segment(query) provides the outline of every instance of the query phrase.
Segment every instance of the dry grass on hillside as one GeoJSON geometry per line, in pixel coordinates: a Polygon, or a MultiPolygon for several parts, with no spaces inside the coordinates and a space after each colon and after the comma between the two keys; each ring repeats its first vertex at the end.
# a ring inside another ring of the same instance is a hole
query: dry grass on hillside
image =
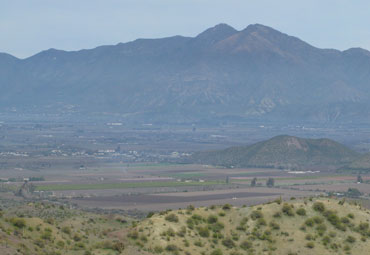
{"type": "Polygon", "coordinates": [[[278,200],[272,203],[252,207],[234,208],[228,205],[194,209],[190,207],[186,210],[170,211],[157,214],[133,227],[128,234],[131,243],[139,247],[139,252],[159,254],[199,254],[210,255],[267,254],[290,255],[297,254],[367,254],[370,249],[370,231],[369,226],[370,212],[357,205],[334,199],[320,199],[294,200],[287,202],[278,200]]]}

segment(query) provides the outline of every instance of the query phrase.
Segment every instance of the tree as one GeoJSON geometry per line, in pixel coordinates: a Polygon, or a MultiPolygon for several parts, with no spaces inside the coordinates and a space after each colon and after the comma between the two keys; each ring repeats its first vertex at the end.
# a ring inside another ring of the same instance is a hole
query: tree
{"type": "Polygon", "coordinates": [[[358,175],[357,178],[357,183],[363,183],[363,180],[361,175],[358,175]]]}
{"type": "Polygon", "coordinates": [[[358,189],[354,188],[349,188],[347,192],[346,193],[347,196],[350,197],[358,197],[362,195],[362,194],[358,189]]]}
{"type": "Polygon", "coordinates": [[[257,178],[256,177],[252,179],[251,184],[252,187],[255,187],[257,182],[257,178]]]}
{"type": "Polygon", "coordinates": [[[268,178],[266,182],[266,186],[271,187],[275,186],[274,185],[274,179],[272,178],[268,178]]]}

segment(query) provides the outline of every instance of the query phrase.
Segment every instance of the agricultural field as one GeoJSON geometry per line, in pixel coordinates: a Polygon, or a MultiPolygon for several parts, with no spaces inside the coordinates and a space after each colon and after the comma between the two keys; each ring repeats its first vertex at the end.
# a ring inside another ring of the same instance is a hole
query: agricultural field
{"type": "MultiPolygon", "coordinates": [[[[57,199],[85,208],[120,209],[118,210],[159,211],[169,209],[185,208],[192,202],[197,206],[208,206],[213,204],[228,203],[239,206],[244,204],[251,205],[269,201],[279,197],[288,198],[292,196],[298,197],[313,196],[331,193],[343,194],[350,188],[356,188],[361,192],[364,199],[369,198],[370,190],[370,176],[362,175],[363,183],[357,184],[357,175],[324,171],[311,171],[301,172],[267,168],[226,169],[226,168],[202,165],[159,163],[101,163],[94,165],[87,165],[77,168],[64,168],[51,170],[41,170],[37,172],[21,171],[17,178],[21,179],[31,176],[42,177],[42,180],[27,182],[32,189],[32,199],[57,199]],[[274,187],[267,187],[266,183],[269,178],[274,178],[274,187]],[[250,184],[255,177],[256,182],[254,186],[250,184]]],[[[0,184],[3,189],[14,192],[22,186],[24,182],[4,182],[0,184]]],[[[7,174],[3,171],[2,176],[7,174]]]]}

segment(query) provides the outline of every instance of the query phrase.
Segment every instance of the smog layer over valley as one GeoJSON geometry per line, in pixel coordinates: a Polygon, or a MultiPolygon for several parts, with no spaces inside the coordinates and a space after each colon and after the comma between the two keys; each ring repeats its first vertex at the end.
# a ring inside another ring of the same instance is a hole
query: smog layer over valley
{"type": "Polygon", "coordinates": [[[370,50],[369,18],[366,12],[370,4],[364,1],[280,1],[264,0],[259,3],[239,0],[225,1],[159,1],[127,0],[46,2],[41,0],[12,2],[5,0],[0,11],[0,32],[3,36],[0,45],[0,255],[140,255],[249,255],[370,254],[370,50]]]}

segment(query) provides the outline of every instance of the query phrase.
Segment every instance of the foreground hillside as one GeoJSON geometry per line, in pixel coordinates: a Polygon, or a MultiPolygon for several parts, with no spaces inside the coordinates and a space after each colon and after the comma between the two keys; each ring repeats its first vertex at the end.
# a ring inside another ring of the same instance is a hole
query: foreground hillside
{"type": "Polygon", "coordinates": [[[127,219],[116,215],[100,215],[69,209],[61,205],[57,205],[37,202],[16,206],[0,210],[0,255],[58,255],[63,254],[72,255],[88,255],[92,254],[97,255],[120,254],[124,249],[124,240],[113,233],[127,227],[127,219]]]}
{"type": "Polygon", "coordinates": [[[268,140],[264,141],[248,146],[233,147],[223,150],[202,152],[196,153],[190,158],[191,162],[229,167],[263,167],[286,168],[294,169],[319,167],[332,168],[336,168],[357,159],[359,154],[351,150],[345,146],[329,139],[307,139],[284,135],[274,137],[268,140]]]}
{"type": "Polygon", "coordinates": [[[297,38],[259,24],[251,25],[240,31],[225,24],[220,24],[205,31],[194,37],[177,36],[158,39],[142,39],[110,46],[102,46],[94,49],[69,52],[54,49],[46,50],[26,59],[18,59],[7,54],[0,54],[0,112],[17,113],[43,113],[43,119],[46,113],[54,114],[58,113],[67,118],[87,119],[114,115],[114,120],[118,119],[123,122],[166,123],[212,123],[256,121],[292,122],[313,121],[317,123],[331,122],[368,123],[370,119],[370,89],[369,84],[370,52],[356,47],[345,51],[322,49],[316,48],[297,38]]]}
{"type": "Polygon", "coordinates": [[[370,217],[369,211],[343,201],[322,198],[317,200],[292,201],[288,202],[277,201],[272,203],[252,207],[234,208],[229,205],[217,207],[201,208],[195,209],[190,207],[186,210],[171,211],[154,216],[140,223],[129,232],[129,238],[139,246],[144,254],[186,254],[224,255],[253,254],[321,254],[368,254],[370,247],[368,239],[370,235],[369,223],[370,217]]]}
{"type": "Polygon", "coordinates": [[[142,254],[151,255],[156,254],[213,255],[266,254],[288,255],[299,254],[354,254],[358,255],[367,254],[370,248],[370,230],[369,226],[370,212],[355,204],[351,204],[343,200],[321,198],[317,199],[293,200],[286,202],[279,200],[266,204],[249,207],[236,208],[229,205],[196,208],[189,206],[185,209],[149,214],[146,219],[139,221],[132,221],[120,215],[104,214],[95,214],[67,208],[63,206],[44,203],[31,203],[0,210],[0,255],[59,255],[63,254],[74,255],[115,255],[122,254],[137,255],[142,254]]]}

